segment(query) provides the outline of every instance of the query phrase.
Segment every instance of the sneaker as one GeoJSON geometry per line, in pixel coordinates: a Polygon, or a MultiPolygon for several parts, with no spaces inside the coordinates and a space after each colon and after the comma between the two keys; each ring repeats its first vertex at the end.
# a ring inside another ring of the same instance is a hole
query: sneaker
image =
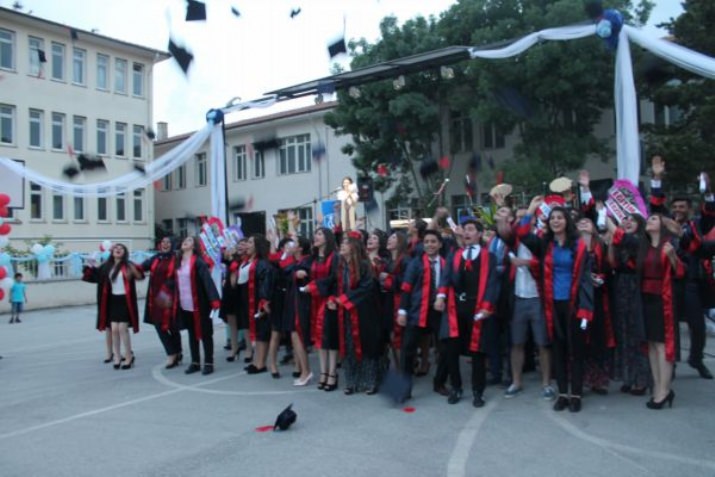
{"type": "Polygon", "coordinates": [[[542,397],[544,400],[548,400],[550,401],[555,399],[556,395],[555,391],[552,387],[547,385],[543,387],[542,393],[542,397]]]}
{"type": "Polygon", "coordinates": [[[505,392],[504,395],[505,398],[512,398],[518,395],[522,392],[522,388],[513,384],[511,384],[505,392]]]}

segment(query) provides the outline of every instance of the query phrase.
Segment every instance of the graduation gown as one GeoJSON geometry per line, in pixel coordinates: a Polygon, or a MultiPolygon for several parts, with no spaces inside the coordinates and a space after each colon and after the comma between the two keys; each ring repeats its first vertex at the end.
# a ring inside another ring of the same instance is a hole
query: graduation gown
{"type": "Polygon", "coordinates": [[[336,253],[330,253],[321,263],[316,256],[311,256],[309,261],[310,267],[310,271],[309,275],[311,280],[306,286],[308,292],[311,296],[311,335],[314,346],[318,349],[322,348],[325,331],[326,323],[325,315],[326,311],[327,295],[321,295],[320,290],[322,288],[329,287],[336,279],[339,262],[339,258],[336,253]]]}
{"type": "Polygon", "coordinates": [[[145,304],[144,317],[143,321],[146,323],[159,326],[162,331],[166,331],[174,325],[175,319],[172,300],[174,295],[174,268],[176,263],[174,259],[175,254],[171,252],[159,253],[143,262],[139,267],[143,273],[149,272],[149,280],[145,304]]]}
{"type": "MultiPolygon", "coordinates": [[[[192,298],[194,306],[193,315],[194,330],[196,334],[196,339],[200,341],[202,339],[201,320],[210,320],[210,313],[212,309],[219,309],[221,304],[219,294],[210,274],[209,268],[205,261],[195,254],[190,257],[190,278],[192,298]]],[[[180,302],[178,280],[178,271],[181,266],[182,255],[175,258],[174,273],[174,277],[176,285],[174,288],[173,311],[174,316],[177,316],[180,309],[180,302]]],[[[186,328],[186,323],[181,323],[182,329],[186,328]]]]}
{"type": "MultiPolygon", "coordinates": [[[[82,280],[91,283],[97,283],[97,295],[98,311],[96,325],[97,330],[102,331],[106,330],[110,321],[108,314],[109,302],[112,294],[111,283],[111,274],[114,263],[111,259],[100,266],[99,268],[87,266],[83,267],[83,273],[82,280]]],[[[122,275],[124,279],[125,296],[130,317],[130,324],[135,334],[139,331],[138,309],[135,280],[129,273],[126,265],[122,265],[122,275]]],[[[139,272],[141,273],[141,267],[136,267],[139,272]]]]}
{"type": "MultiPolygon", "coordinates": [[[[407,324],[411,326],[416,326],[420,328],[426,328],[431,325],[428,321],[428,317],[432,308],[434,303],[430,301],[430,295],[429,291],[432,280],[432,274],[429,259],[426,254],[422,254],[422,256],[412,259],[409,263],[405,272],[404,279],[401,287],[400,308],[406,311],[407,315],[407,324]]],[[[441,275],[445,270],[446,260],[439,255],[441,275]]]]}

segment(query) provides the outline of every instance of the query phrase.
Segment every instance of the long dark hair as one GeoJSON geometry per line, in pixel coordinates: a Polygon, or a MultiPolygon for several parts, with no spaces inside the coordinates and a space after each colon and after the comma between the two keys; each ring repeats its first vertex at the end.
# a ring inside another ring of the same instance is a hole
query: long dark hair
{"type": "Polygon", "coordinates": [[[353,280],[356,284],[360,280],[362,276],[371,274],[371,267],[367,265],[368,263],[367,255],[363,244],[359,239],[349,236],[343,239],[343,241],[348,243],[350,250],[350,256],[347,258],[341,257],[341,263],[348,267],[352,286],[353,280]]]}
{"type": "MultiPolygon", "coordinates": [[[[642,272],[644,263],[648,252],[651,246],[651,241],[649,236],[644,227],[643,233],[640,239],[637,260],[637,271],[642,272]]],[[[660,220],[660,233],[659,242],[656,247],[660,251],[665,243],[670,241],[672,239],[672,235],[663,222],[663,214],[655,213],[648,216],[658,216],[660,220]]]]}
{"type": "MultiPolygon", "coordinates": [[[[335,252],[337,247],[336,244],[335,236],[331,230],[325,227],[321,227],[316,229],[314,233],[315,234],[319,231],[321,231],[325,238],[325,257],[329,256],[331,253],[335,252]]],[[[312,254],[314,258],[318,258],[319,251],[317,247],[312,247],[312,254]]]]}
{"type": "Polygon", "coordinates": [[[389,257],[390,255],[386,247],[388,237],[385,231],[378,228],[376,228],[367,236],[374,235],[378,237],[378,248],[377,253],[379,257],[384,258],[389,257]]]}
{"type": "Polygon", "coordinates": [[[547,228],[544,237],[548,242],[552,242],[556,239],[552,230],[551,231],[550,220],[555,212],[560,212],[566,221],[565,234],[565,239],[564,248],[571,248],[577,241],[579,236],[573,219],[568,209],[564,207],[556,206],[550,212],[546,224],[547,228]]]}
{"type": "Polygon", "coordinates": [[[255,251],[255,257],[259,259],[267,259],[270,249],[270,242],[266,239],[264,235],[256,233],[251,235],[251,238],[253,238],[255,251]]]}
{"type": "Polygon", "coordinates": [[[124,244],[118,243],[112,247],[111,258],[108,262],[112,264],[112,269],[110,277],[111,281],[115,281],[122,268],[127,266],[129,261],[129,253],[127,248],[124,244]],[[114,247],[120,247],[123,249],[124,253],[118,264],[114,260],[114,247]]]}

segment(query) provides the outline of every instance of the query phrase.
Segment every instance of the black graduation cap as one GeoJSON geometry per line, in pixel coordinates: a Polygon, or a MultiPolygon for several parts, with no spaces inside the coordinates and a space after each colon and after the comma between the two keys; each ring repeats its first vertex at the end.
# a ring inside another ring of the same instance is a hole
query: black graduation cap
{"type": "Polygon", "coordinates": [[[186,74],[194,58],[193,54],[184,47],[177,44],[170,37],[168,48],[169,51],[179,65],[183,72],[186,74]]]}
{"type": "Polygon", "coordinates": [[[398,371],[390,369],[386,374],[379,388],[381,396],[382,395],[396,404],[400,404],[407,400],[410,396],[411,382],[409,377],[398,371]]]}
{"type": "Polygon", "coordinates": [[[44,50],[37,50],[38,56],[40,63],[45,63],[47,62],[46,55],[44,50]]]}
{"type": "Polygon", "coordinates": [[[290,17],[292,19],[294,18],[301,13],[301,8],[299,7],[300,8],[295,8],[291,10],[290,17]]]}
{"type": "Polygon", "coordinates": [[[205,3],[194,0],[187,0],[186,21],[206,21],[206,8],[205,3]]]}
{"type": "Polygon", "coordinates": [[[586,11],[587,16],[593,20],[600,18],[603,14],[603,8],[602,4],[600,0],[590,0],[585,3],[584,7],[585,13],[586,11]]]}
{"type": "Polygon", "coordinates": [[[420,166],[420,174],[424,180],[425,179],[434,174],[438,172],[440,168],[438,162],[432,157],[426,157],[422,162],[420,166]]]}
{"type": "Polygon", "coordinates": [[[344,37],[341,38],[334,42],[328,45],[328,51],[331,59],[338,55],[342,53],[347,53],[347,49],[344,37]]]}
{"type": "Polygon", "coordinates": [[[274,431],[277,430],[285,431],[293,424],[297,421],[297,415],[292,409],[292,403],[278,415],[276,421],[274,425],[274,431]]]}
{"type": "Polygon", "coordinates": [[[331,94],[335,92],[335,83],[332,81],[321,80],[318,84],[316,89],[319,94],[331,94]]]}
{"type": "Polygon", "coordinates": [[[316,145],[311,147],[311,151],[312,157],[314,160],[318,160],[322,158],[325,154],[326,152],[326,148],[324,144],[320,141],[318,141],[316,145]]]}
{"type": "Polygon", "coordinates": [[[233,6],[232,5],[231,10],[232,14],[237,17],[240,17],[240,12],[237,7],[233,6]]]}
{"type": "Polygon", "coordinates": [[[263,151],[271,149],[277,149],[280,145],[280,141],[276,138],[268,138],[266,139],[258,140],[253,143],[253,149],[259,151],[263,151]]]}
{"type": "Polygon", "coordinates": [[[102,158],[98,156],[92,156],[83,153],[78,155],[77,159],[79,166],[80,171],[85,171],[106,170],[106,166],[102,158]]]}
{"type": "Polygon", "coordinates": [[[156,137],[156,133],[150,128],[146,128],[145,130],[145,134],[148,139],[153,141],[156,137]]]}
{"type": "Polygon", "coordinates": [[[502,87],[493,92],[495,98],[497,102],[501,107],[510,111],[522,118],[529,119],[532,115],[532,111],[528,101],[519,91],[512,87],[502,87]]]}
{"type": "Polygon", "coordinates": [[[78,168],[74,164],[70,164],[63,169],[63,175],[67,177],[67,178],[71,180],[75,178],[80,172],[78,168]]]}
{"type": "Polygon", "coordinates": [[[144,166],[140,164],[135,163],[133,166],[134,170],[144,175],[146,175],[146,170],[144,166]]]}
{"type": "Polygon", "coordinates": [[[238,198],[230,202],[228,205],[229,210],[234,211],[243,210],[246,206],[246,202],[245,198],[241,197],[238,198]]]}
{"type": "Polygon", "coordinates": [[[78,40],[78,31],[72,28],[70,30],[70,35],[72,40],[78,40]]]}

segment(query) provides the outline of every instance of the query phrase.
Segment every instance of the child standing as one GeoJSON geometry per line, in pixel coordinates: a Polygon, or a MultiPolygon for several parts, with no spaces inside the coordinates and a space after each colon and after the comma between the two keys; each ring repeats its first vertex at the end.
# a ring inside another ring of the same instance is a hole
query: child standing
{"type": "Polygon", "coordinates": [[[20,314],[23,310],[24,303],[27,303],[26,289],[26,285],[23,281],[23,275],[20,273],[16,273],[14,277],[14,282],[11,288],[10,294],[11,310],[11,318],[9,323],[21,323],[20,314]]]}

